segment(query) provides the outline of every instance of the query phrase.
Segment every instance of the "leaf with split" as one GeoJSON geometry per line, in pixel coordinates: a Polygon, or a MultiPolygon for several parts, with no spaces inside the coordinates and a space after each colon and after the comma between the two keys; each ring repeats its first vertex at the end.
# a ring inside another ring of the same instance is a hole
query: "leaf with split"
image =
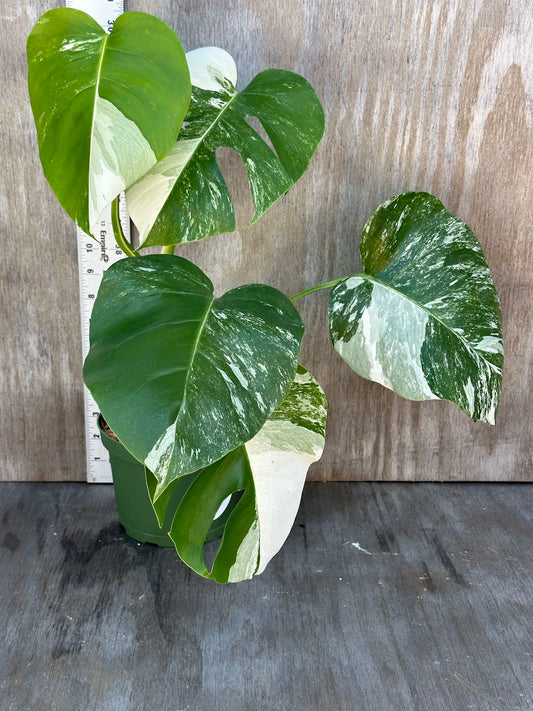
{"type": "Polygon", "coordinates": [[[304,326],[295,308],[283,294],[272,287],[256,284],[240,286],[215,299],[212,283],[200,269],[186,259],[168,255],[149,255],[120,261],[106,270],[92,313],[90,332],[90,351],[85,362],[84,377],[108,424],[128,450],[152,472],[156,480],[153,496],[156,500],[177,478],[209,465],[254,436],[272,413],[291,384],[297,365],[304,326]]]}
{"type": "Polygon", "coordinates": [[[128,208],[144,246],[167,245],[197,240],[236,228],[234,212],[229,191],[216,161],[215,152],[218,147],[228,147],[237,151],[243,159],[255,206],[254,222],[281,196],[286,193],[304,172],[325,130],[323,109],[310,84],[300,76],[288,71],[273,69],[260,72],[241,93],[235,90],[237,78],[235,63],[228,53],[219,48],[207,47],[187,53],[193,88],[191,104],[180,138],[171,152],[136,184],[127,191],[128,208]],[[259,119],[273,146],[274,152],[245,119],[250,116],[259,119]]]}
{"type": "Polygon", "coordinates": [[[325,395],[315,379],[303,367],[299,366],[293,383],[283,401],[253,438],[222,459],[203,470],[196,478],[180,502],[169,533],[182,560],[199,574],[222,583],[240,581],[261,573],[286,540],[295,519],[309,466],[320,458],[324,447],[327,405],[325,395]],[[210,526],[221,502],[229,495],[239,491],[243,494],[226,522],[222,541],[210,571],[205,564],[203,547],[210,526]]]}
{"type": "Polygon", "coordinates": [[[139,178],[170,150],[174,144],[190,101],[190,77],[184,51],[177,36],[165,23],[145,13],[129,12],[118,17],[109,36],[88,14],[69,8],[57,8],[46,13],[38,20],[28,39],[29,89],[38,135],[40,155],[45,174],[61,205],[83,230],[90,233],[104,207],[139,178]]]}
{"type": "Polygon", "coordinates": [[[380,206],[364,227],[361,243],[361,252],[365,273],[344,278],[331,292],[329,302],[330,332],[335,349],[359,375],[380,383],[411,400],[444,399],[454,402],[473,418],[493,424],[501,390],[503,355],[499,302],[481,246],[467,225],[449,213],[438,199],[426,193],[407,193],[398,196],[380,206]]]}

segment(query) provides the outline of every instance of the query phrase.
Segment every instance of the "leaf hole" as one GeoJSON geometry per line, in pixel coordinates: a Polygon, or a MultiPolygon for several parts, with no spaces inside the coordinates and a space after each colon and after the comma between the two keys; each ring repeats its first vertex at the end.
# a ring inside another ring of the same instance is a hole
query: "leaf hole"
{"type": "Polygon", "coordinates": [[[226,524],[233,511],[243,495],[244,490],[238,490],[225,498],[221,503],[212,522],[203,544],[202,551],[205,565],[208,570],[211,571],[215,559],[220,549],[225,531],[226,524]]]}
{"type": "Polygon", "coordinates": [[[253,213],[253,202],[249,187],[244,163],[239,153],[232,148],[224,147],[216,149],[216,159],[230,193],[235,212],[237,223],[246,222],[253,213]]]}
{"type": "Polygon", "coordinates": [[[206,540],[203,545],[202,550],[203,557],[205,565],[208,571],[212,572],[213,565],[216,557],[219,551],[221,543],[221,537],[220,539],[208,541],[206,540]]]}
{"type": "Polygon", "coordinates": [[[217,511],[213,520],[214,524],[223,514],[226,510],[229,504],[231,499],[231,495],[228,495],[220,505],[217,511]]]}
{"type": "Polygon", "coordinates": [[[246,121],[269,147],[277,157],[277,153],[266,131],[258,118],[254,116],[246,116],[245,119],[246,121]]]}

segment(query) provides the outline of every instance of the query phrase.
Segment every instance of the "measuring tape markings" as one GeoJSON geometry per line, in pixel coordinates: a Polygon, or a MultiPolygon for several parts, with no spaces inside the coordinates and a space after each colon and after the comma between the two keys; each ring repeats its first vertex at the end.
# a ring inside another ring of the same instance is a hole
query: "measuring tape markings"
{"type": "MultiPolygon", "coordinates": [[[[77,226],[78,257],[82,338],[82,352],[84,361],[89,351],[89,334],[91,313],[96,296],[105,271],[110,266],[126,256],[115,242],[111,219],[111,207],[107,207],[101,214],[97,229],[94,233],[97,242],[77,226]]],[[[88,389],[84,384],[84,408],[87,472],[87,481],[94,483],[112,483],[112,478],[108,452],[102,444],[98,424],[99,408],[88,389]]],[[[124,13],[124,0],[66,0],[66,7],[83,11],[95,19],[106,32],[110,32],[117,17],[124,13]]],[[[130,240],[130,222],[123,196],[120,202],[120,220],[126,239],[130,240]]]]}
{"type": "MultiPolygon", "coordinates": [[[[126,256],[115,242],[111,221],[111,210],[106,209],[101,216],[95,233],[96,241],[79,229],[77,230],[81,317],[82,331],[82,353],[84,361],[89,351],[89,339],[90,321],[93,305],[104,274],[107,268],[126,256]]],[[[84,402],[87,467],[87,481],[103,483],[112,481],[111,471],[109,463],[109,455],[102,443],[98,426],[99,409],[88,388],[84,385],[84,402]]],[[[129,238],[129,219],[124,201],[120,205],[120,218],[126,237],[129,238]]]]}

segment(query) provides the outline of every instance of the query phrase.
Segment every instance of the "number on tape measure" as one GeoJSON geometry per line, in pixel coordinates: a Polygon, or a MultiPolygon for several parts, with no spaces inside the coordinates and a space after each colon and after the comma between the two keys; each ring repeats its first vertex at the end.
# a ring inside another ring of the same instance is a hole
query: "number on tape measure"
{"type": "MultiPolygon", "coordinates": [[[[82,351],[84,360],[89,350],[89,333],[91,312],[104,272],[109,266],[125,256],[114,239],[111,218],[111,209],[107,208],[101,216],[99,228],[95,234],[96,240],[93,240],[78,227],[77,231],[82,337],[82,351]]],[[[108,453],[101,441],[98,426],[98,408],[88,389],[84,386],[85,435],[87,460],[87,482],[112,482],[108,453]]],[[[124,0],[66,0],[67,7],[83,11],[95,19],[106,32],[110,32],[116,19],[124,10],[124,0]]],[[[120,204],[120,219],[126,238],[130,240],[130,223],[124,199],[120,204]]]]}

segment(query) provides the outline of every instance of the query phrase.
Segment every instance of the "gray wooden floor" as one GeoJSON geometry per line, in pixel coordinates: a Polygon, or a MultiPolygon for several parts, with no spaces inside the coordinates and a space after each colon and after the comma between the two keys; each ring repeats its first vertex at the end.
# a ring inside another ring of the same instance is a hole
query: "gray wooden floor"
{"type": "Polygon", "coordinates": [[[401,711],[520,710],[533,708],[533,550],[533,485],[332,483],[307,485],[297,522],[285,547],[261,577],[246,583],[224,586],[193,576],[170,551],[128,540],[116,522],[112,488],[106,485],[1,483],[0,638],[6,640],[0,663],[0,710],[5,711],[112,711],[157,709],[161,711],[401,711]]]}

